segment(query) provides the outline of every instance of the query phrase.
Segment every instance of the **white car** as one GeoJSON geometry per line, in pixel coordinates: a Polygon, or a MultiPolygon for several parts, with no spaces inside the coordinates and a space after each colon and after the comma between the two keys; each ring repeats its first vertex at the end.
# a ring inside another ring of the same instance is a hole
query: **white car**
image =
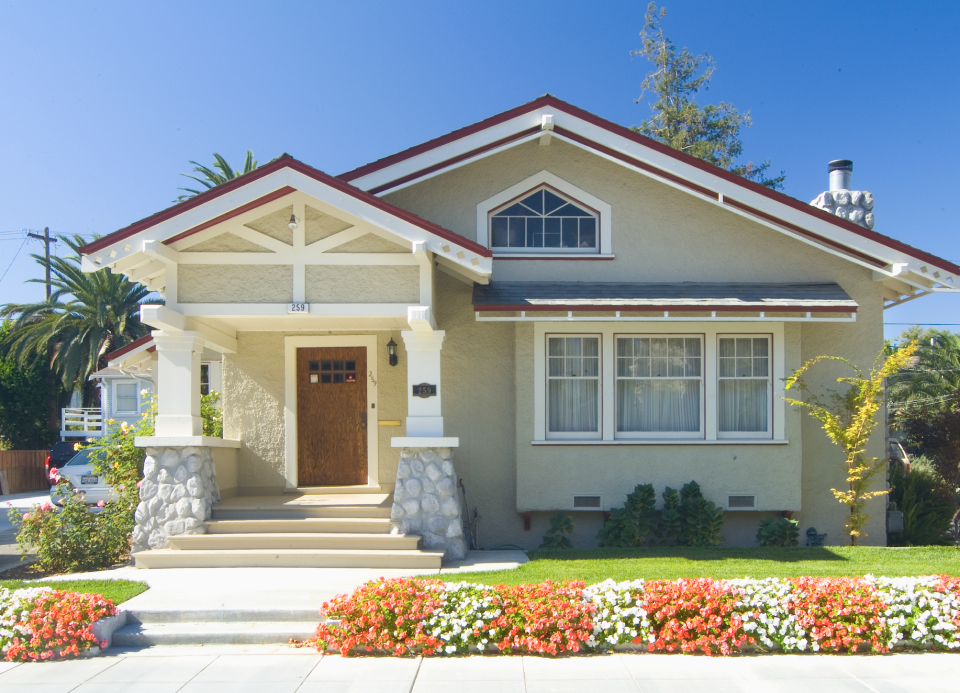
{"type": "MultiPolygon", "coordinates": [[[[74,487],[84,493],[87,505],[95,505],[100,501],[108,502],[118,499],[118,493],[112,488],[108,486],[102,476],[97,475],[93,469],[93,463],[89,456],[97,449],[91,448],[79,452],[61,467],[57,471],[61,477],[66,477],[74,487]]],[[[63,505],[60,496],[62,485],[54,485],[51,489],[51,502],[58,506],[63,505]]]]}

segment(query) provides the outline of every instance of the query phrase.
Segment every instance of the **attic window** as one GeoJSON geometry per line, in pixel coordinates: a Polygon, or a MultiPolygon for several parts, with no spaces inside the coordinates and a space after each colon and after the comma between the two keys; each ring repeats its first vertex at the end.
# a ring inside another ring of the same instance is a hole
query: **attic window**
{"type": "Polygon", "coordinates": [[[489,230],[492,249],[509,252],[525,252],[532,251],[566,253],[595,253],[599,251],[598,234],[600,223],[599,214],[585,205],[563,194],[549,186],[544,185],[522,195],[491,211],[489,217],[489,230]]]}

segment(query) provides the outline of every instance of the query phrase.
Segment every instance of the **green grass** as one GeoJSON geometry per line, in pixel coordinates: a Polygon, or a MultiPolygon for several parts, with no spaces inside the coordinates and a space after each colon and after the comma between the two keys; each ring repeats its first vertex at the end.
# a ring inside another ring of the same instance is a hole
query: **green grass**
{"type": "Polygon", "coordinates": [[[112,601],[116,606],[146,591],[148,587],[147,583],[123,580],[58,580],[54,581],[20,580],[0,580],[0,586],[12,590],[27,587],[48,586],[58,590],[91,594],[99,594],[112,601]]]}
{"type": "Polygon", "coordinates": [[[705,549],[672,547],[668,548],[610,549],[529,552],[530,562],[511,570],[450,574],[444,578],[491,584],[522,584],[554,580],[581,580],[589,584],[612,578],[619,581],[642,578],[647,580],[710,577],[717,579],[814,576],[852,576],[868,574],[894,576],[937,574],[960,575],[960,550],[950,547],[881,548],[871,547],[791,548],[727,548],[705,549]]]}

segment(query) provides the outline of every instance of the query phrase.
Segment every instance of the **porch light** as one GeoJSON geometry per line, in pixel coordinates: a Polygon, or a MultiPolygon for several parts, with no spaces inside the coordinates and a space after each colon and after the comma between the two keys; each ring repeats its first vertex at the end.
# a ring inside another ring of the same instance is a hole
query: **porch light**
{"type": "Polygon", "coordinates": [[[389,362],[390,366],[395,366],[398,364],[397,345],[392,337],[387,344],[387,348],[389,357],[389,362]]]}
{"type": "Polygon", "coordinates": [[[288,224],[288,228],[292,231],[298,229],[298,224],[295,215],[292,213],[288,224]]]}

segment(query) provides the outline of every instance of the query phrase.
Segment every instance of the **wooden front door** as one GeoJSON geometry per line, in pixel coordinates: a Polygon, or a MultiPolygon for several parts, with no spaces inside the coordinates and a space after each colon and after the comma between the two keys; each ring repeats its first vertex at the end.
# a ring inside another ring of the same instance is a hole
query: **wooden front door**
{"type": "Polygon", "coordinates": [[[366,485],[368,469],[367,436],[366,347],[361,347],[297,348],[298,448],[298,486],[311,486],[366,485]]]}

